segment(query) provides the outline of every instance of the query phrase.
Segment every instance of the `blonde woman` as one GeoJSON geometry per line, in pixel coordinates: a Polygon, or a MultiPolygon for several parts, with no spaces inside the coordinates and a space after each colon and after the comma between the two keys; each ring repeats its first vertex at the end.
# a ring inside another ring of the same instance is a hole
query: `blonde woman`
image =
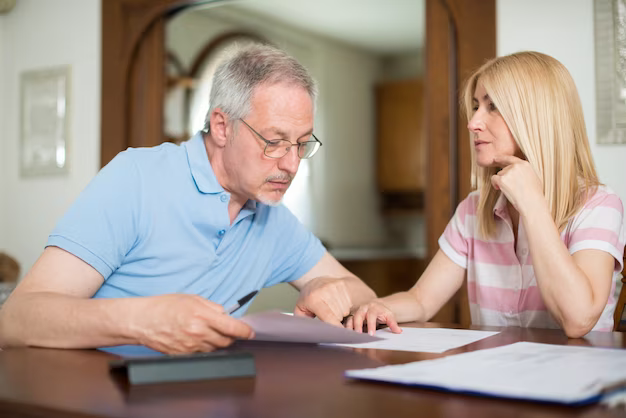
{"type": "Polygon", "coordinates": [[[612,331],[615,303],[614,292],[618,274],[621,270],[625,238],[622,202],[618,196],[598,181],[589,147],[580,100],[574,83],[567,69],[555,58],[536,52],[522,52],[489,61],[469,78],[463,96],[472,146],[473,176],[477,189],[461,202],[439,241],[440,248],[417,283],[410,290],[374,300],[357,308],[346,322],[346,327],[361,331],[364,325],[371,334],[378,323],[387,323],[393,332],[401,332],[397,322],[427,321],[448,301],[463,284],[466,274],[472,324],[483,325],[560,328],[571,338],[581,337],[593,330],[612,331]]]}

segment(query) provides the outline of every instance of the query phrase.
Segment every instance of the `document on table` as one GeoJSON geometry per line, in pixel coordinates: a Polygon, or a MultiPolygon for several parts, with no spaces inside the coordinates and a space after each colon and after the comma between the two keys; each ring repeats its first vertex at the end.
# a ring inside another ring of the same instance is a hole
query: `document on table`
{"type": "Polygon", "coordinates": [[[569,404],[585,404],[599,400],[604,396],[626,388],[626,350],[616,349],[555,345],[524,342],[514,344],[412,363],[361,370],[347,370],[345,376],[352,378],[419,386],[471,394],[569,404]]]}
{"type": "Polygon", "coordinates": [[[368,348],[386,350],[409,351],[417,352],[440,353],[469,344],[496,334],[499,332],[468,330],[449,329],[435,328],[416,328],[402,327],[403,332],[400,334],[394,334],[387,328],[376,331],[375,336],[382,338],[379,341],[355,344],[334,344],[357,348],[368,348]]]}
{"type": "Polygon", "coordinates": [[[380,337],[371,336],[364,333],[359,333],[345,328],[332,325],[315,318],[301,317],[283,313],[278,311],[268,311],[255,314],[247,315],[241,318],[242,321],[247,323],[255,332],[255,340],[268,341],[296,342],[317,343],[351,343],[370,342],[380,340],[380,337]]]}

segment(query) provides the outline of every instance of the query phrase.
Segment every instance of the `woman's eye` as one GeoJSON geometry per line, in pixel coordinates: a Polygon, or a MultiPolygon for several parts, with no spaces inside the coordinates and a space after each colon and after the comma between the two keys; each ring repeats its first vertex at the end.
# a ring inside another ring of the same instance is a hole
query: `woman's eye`
{"type": "Polygon", "coordinates": [[[497,109],[494,103],[492,102],[489,103],[489,109],[492,111],[498,110],[497,109]]]}

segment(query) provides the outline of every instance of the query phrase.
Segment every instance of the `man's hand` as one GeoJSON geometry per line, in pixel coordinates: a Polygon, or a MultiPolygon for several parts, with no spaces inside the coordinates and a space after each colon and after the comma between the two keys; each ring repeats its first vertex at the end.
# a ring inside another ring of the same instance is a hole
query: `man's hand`
{"type": "Polygon", "coordinates": [[[233,343],[236,338],[247,339],[254,337],[252,329],[242,321],[233,318],[225,313],[223,307],[198,295],[176,294],[169,294],[139,299],[131,316],[131,332],[139,343],[164,353],[171,354],[212,351],[216,349],[226,347],[233,343]]]}
{"type": "Polygon", "coordinates": [[[294,311],[295,315],[302,316],[317,317],[323,321],[335,325],[342,326],[342,319],[349,314],[353,304],[350,295],[347,282],[351,278],[337,278],[320,277],[310,280],[302,289],[294,311]]]}

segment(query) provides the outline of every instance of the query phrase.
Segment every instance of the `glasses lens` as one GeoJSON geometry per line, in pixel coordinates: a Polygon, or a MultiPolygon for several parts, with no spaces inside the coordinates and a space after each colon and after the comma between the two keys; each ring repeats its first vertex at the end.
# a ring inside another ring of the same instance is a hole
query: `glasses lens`
{"type": "Polygon", "coordinates": [[[290,149],[291,145],[290,141],[280,140],[273,140],[266,143],[265,154],[266,155],[273,158],[280,158],[287,154],[290,149]]]}
{"type": "Polygon", "coordinates": [[[320,143],[316,141],[307,141],[302,143],[301,143],[299,147],[299,157],[302,159],[307,159],[311,157],[316,153],[320,146],[320,143]]]}

